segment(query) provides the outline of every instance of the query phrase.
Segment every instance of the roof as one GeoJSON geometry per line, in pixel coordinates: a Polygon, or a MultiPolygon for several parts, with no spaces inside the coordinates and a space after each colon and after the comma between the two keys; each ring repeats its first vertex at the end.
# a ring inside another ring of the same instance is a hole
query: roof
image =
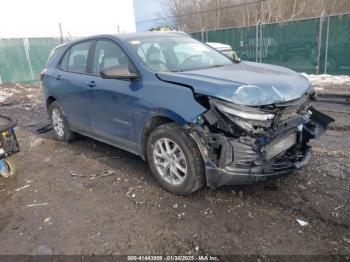
{"type": "Polygon", "coordinates": [[[150,32],[130,33],[108,34],[98,35],[94,35],[87,37],[78,39],[73,42],[78,41],[97,38],[106,37],[110,38],[109,37],[113,38],[114,37],[125,40],[138,39],[150,37],[159,36],[175,36],[182,35],[189,36],[189,35],[183,32],[177,31],[166,32],[162,32],[148,31],[150,32]]]}
{"type": "Polygon", "coordinates": [[[186,33],[178,31],[173,31],[159,32],[151,31],[153,32],[149,32],[131,33],[124,33],[113,35],[114,36],[120,38],[120,39],[129,40],[137,38],[139,39],[141,38],[145,38],[157,36],[175,36],[182,35],[189,36],[186,33]]]}
{"type": "Polygon", "coordinates": [[[189,36],[189,35],[185,33],[180,31],[162,32],[148,31],[150,32],[130,33],[109,34],[94,35],[87,37],[81,38],[66,42],[57,47],[56,48],[69,44],[80,42],[85,40],[89,40],[97,38],[118,38],[126,41],[140,39],[151,37],[162,36],[178,36],[180,35],[185,36],[189,36]]]}

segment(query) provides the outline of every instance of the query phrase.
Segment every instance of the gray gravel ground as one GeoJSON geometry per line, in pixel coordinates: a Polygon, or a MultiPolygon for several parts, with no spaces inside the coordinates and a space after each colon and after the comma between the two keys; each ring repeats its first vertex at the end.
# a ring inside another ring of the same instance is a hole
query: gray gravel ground
{"type": "Polygon", "coordinates": [[[321,139],[313,142],[313,156],[307,167],[287,177],[261,184],[241,187],[224,187],[217,189],[206,188],[188,197],[179,197],[163,191],[152,177],[146,164],[139,158],[126,152],[87,138],[82,138],[70,144],[55,141],[51,132],[40,135],[34,131],[43,125],[45,113],[41,103],[41,90],[39,86],[24,86],[11,84],[0,86],[1,90],[16,90],[17,94],[11,97],[1,107],[1,113],[14,115],[19,121],[17,132],[22,152],[13,158],[17,168],[17,177],[13,180],[0,180],[0,254],[206,254],[345,254],[350,255],[350,123],[350,102],[340,103],[316,103],[316,107],[337,120],[321,139]],[[114,171],[112,175],[90,180],[92,175],[101,173],[106,170],[114,171]],[[307,222],[308,226],[300,226],[297,219],[307,222]]]}

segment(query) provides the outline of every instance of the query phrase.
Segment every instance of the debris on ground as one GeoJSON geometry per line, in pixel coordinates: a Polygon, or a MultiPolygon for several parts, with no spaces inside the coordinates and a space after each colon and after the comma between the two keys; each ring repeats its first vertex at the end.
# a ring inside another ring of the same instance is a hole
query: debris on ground
{"type": "Polygon", "coordinates": [[[48,205],[48,203],[38,203],[36,204],[28,204],[27,207],[31,207],[44,206],[48,205]]]}
{"type": "Polygon", "coordinates": [[[134,194],[133,191],[133,187],[132,187],[130,188],[129,188],[125,195],[126,197],[131,198],[129,197],[134,198],[136,197],[136,196],[135,192],[134,194]]]}
{"type": "Polygon", "coordinates": [[[44,140],[44,139],[39,138],[38,139],[34,139],[32,142],[31,140],[30,147],[34,148],[35,147],[36,147],[41,144],[44,140]]]}
{"type": "Polygon", "coordinates": [[[309,223],[300,219],[296,219],[300,226],[304,227],[309,225],[309,223]]]}
{"type": "Polygon", "coordinates": [[[70,172],[72,173],[70,175],[73,177],[89,177],[89,180],[92,180],[104,177],[109,176],[114,174],[114,171],[110,170],[106,170],[100,173],[97,173],[90,176],[86,175],[82,175],[70,172]]]}
{"type": "Polygon", "coordinates": [[[73,177],[89,177],[86,175],[81,175],[74,173],[69,174],[73,177]]]}
{"type": "Polygon", "coordinates": [[[45,218],[43,222],[45,223],[49,223],[51,219],[51,217],[46,217],[48,218],[45,218]]]}
{"type": "Polygon", "coordinates": [[[1,112],[18,118],[17,137],[24,151],[13,158],[18,174],[16,179],[4,182],[0,178],[0,239],[4,240],[0,246],[0,254],[31,254],[57,252],[68,254],[123,254],[127,251],[136,254],[183,254],[196,252],[197,245],[199,254],[258,254],[262,252],[266,255],[276,254],[311,255],[350,255],[350,210],[349,206],[350,158],[350,106],[344,103],[315,102],[314,107],[336,119],[334,129],[327,130],[324,136],[313,142],[313,156],[308,164],[300,171],[275,180],[277,190],[270,186],[268,181],[259,184],[238,187],[228,186],[215,189],[206,188],[194,194],[184,197],[170,194],[160,188],[151,175],[146,163],[139,158],[127,152],[82,136],[70,144],[56,141],[51,131],[39,135],[35,130],[47,124],[45,104],[41,104],[42,92],[41,86],[25,85],[19,89],[15,84],[0,85],[0,90],[18,89],[21,93],[17,93],[7,100],[11,105],[1,104],[1,112]],[[91,175],[112,169],[115,173],[110,179],[90,180],[91,175]],[[22,103],[38,104],[27,110],[23,110],[22,103]],[[30,144],[38,138],[45,140],[33,148],[30,144]],[[310,226],[301,227],[296,218],[306,221],[310,226]],[[27,184],[32,185],[17,194],[16,189],[27,184]],[[98,238],[93,231],[97,229],[102,233],[98,238]],[[95,235],[93,242],[88,239],[89,233],[95,235]],[[40,205],[33,208],[26,208],[27,204],[40,205]],[[338,213],[338,217],[332,216],[331,212],[338,213]],[[174,209],[175,202],[179,206],[174,209]]]}
{"type": "Polygon", "coordinates": [[[104,177],[109,176],[114,174],[114,171],[110,170],[106,170],[100,173],[94,174],[88,179],[91,180],[92,180],[104,177]]]}
{"type": "Polygon", "coordinates": [[[110,157],[101,157],[95,158],[99,160],[116,159],[120,159],[120,157],[116,156],[112,156],[110,157]]]}
{"type": "Polygon", "coordinates": [[[177,218],[180,219],[181,219],[185,216],[185,212],[181,212],[183,213],[177,214],[177,218]]]}
{"type": "Polygon", "coordinates": [[[343,208],[343,205],[339,206],[338,206],[333,209],[337,210],[343,208]]]}
{"type": "Polygon", "coordinates": [[[48,124],[36,130],[37,133],[42,134],[47,132],[51,130],[52,130],[52,124],[48,124]]]}
{"type": "Polygon", "coordinates": [[[28,184],[26,185],[21,187],[14,190],[17,192],[29,187],[31,186],[28,184]]]}
{"type": "Polygon", "coordinates": [[[33,106],[35,106],[35,104],[23,104],[22,106],[24,110],[28,111],[32,109],[33,106]]]}
{"type": "Polygon", "coordinates": [[[331,213],[332,217],[339,217],[339,213],[338,213],[333,212],[331,213]]]}
{"type": "Polygon", "coordinates": [[[12,97],[14,93],[6,90],[7,91],[3,90],[0,90],[0,103],[5,103],[9,97],[10,99],[11,95],[12,97]]]}

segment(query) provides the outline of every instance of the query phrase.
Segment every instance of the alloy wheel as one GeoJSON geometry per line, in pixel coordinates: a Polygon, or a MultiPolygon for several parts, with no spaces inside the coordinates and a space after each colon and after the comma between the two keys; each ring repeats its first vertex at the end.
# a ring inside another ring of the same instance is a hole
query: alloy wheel
{"type": "Polygon", "coordinates": [[[61,115],[61,112],[56,108],[55,107],[52,111],[52,117],[51,115],[53,127],[56,133],[59,137],[63,137],[64,135],[64,121],[61,115]]]}
{"type": "Polygon", "coordinates": [[[173,185],[179,185],[183,183],[186,177],[187,173],[187,163],[186,158],[183,152],[178,144],[172,140],[168,138],[160,138],[155,142],[153,151],[153,155],[154,163],[159,174],[165,181],[173,185]]]}

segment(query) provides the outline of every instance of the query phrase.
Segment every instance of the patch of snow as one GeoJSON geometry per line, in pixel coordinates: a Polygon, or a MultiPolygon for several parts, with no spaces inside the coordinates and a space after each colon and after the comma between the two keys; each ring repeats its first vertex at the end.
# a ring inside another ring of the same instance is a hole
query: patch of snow
{"type": "Polygon", "coordinates": [[[303,76],[307,78],[311,82],[313,86],[320,87],[322,88],[324,86],[330,87],[333,86],[339,86],[350,85],[350,76],[346,75],[327,75],[329,74],[314,75],[310,74],[302,73],[303,76]]]}
{"type": "Polygon", "coordinates": [[[13,93],[8,91],[2,90],[0,90],[0,103],[4,103],[7,99],[13,95],[13,93]]]}
{"type": "Polygon", "coordinates": [[[25,89],[27,88],[22,85],[18,83],[15,84],[17,88],[25,89]]]}

